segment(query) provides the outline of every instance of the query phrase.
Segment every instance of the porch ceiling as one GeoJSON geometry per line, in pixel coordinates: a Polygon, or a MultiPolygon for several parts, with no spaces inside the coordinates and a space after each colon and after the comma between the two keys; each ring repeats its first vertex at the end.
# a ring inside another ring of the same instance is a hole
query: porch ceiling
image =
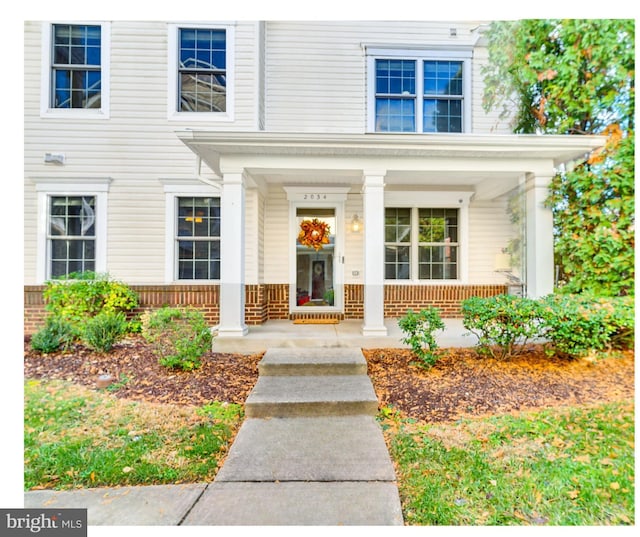
{"type": "Polygon", "coordinates": [[[215,172],[220,176],[227,172],[246,172],[256,184],[361,184],[366,173],[383,174],[388,188],[421,187],[428,189],[442,187],[451,189],[473,186],[477,197],[488,198],[497,196],[515,187],[526,173],[551,174],[556,165],[583,159],[588,153],[604,144],[605,138],[596,136],[480,135],[457,134],[449,135],[343,134],[233,133],[188,130],[177,132],[178,137],[215,172]]]}

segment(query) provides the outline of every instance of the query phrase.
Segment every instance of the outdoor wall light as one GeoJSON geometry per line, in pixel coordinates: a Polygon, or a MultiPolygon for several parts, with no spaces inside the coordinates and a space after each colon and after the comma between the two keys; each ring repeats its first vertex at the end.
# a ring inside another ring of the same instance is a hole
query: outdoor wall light
{"type": "Polygon", "coordinates": [[[362,227],[362,223],[357,214],[354,214],[354,215],[351,221],[351,228],[352,232],[357,233],[361,231],[362,227]]]}

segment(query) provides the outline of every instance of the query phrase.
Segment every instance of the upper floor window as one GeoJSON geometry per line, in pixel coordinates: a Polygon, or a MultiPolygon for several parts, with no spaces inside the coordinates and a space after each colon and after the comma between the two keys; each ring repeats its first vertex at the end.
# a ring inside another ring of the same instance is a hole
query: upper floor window
{"type": "Polygon", "coordinates": [[[469,130],[470,122],[470,56],[441,52],[380,50],[369,52],[369,131],[376,132],[461,133],[469,130]]]}
{"type": "Polygon", "coordinates": [[[55,24],[53,28],[53,59],[52,70],[53,92],[52,107],[57,108],[100,108],[101,100],[101,27],[96,25],[63,25],[55,24]]]}
{"type": "Polygon", "coordinates": [[[169,44],[169,118],[222,121],[232,119],[233,105],[233,26],[210,27],[184,24],[182,25],[170,25],[169,44]]]}
{"type": "Polygon", "coordinates": [[[56,117],[73,115],[75,117],[108,117],[109,109],[109,34],[110,27],[108,23],[96,24],[67,24],[63,23],[49,24],[43,23],[43,46],[41,115],[56,117]]]}
{"type": "Polygon", "coordinates": [[[179,29],[179,110],[185,112],[226,112],[226,32],[223,28],[219,30],[201,29],[179,29]]]}

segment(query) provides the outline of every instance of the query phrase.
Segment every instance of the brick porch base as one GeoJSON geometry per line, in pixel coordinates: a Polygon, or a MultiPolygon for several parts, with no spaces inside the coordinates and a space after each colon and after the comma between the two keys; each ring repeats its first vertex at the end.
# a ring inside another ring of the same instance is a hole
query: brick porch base
{"type": "MultiPolygon", "coordinates": [[[[245,286],[245,322],[249,325],[258,325],[272,319],[363,319],[364,286],[359,284],[348,284],[344,286],[344,312],[317,312],[309,311],[289,313],[289,284],[261,284],[245,286]]],[[[507,285],[385,285],[384,315],[390,318],[402,317],[409,308],[417,311],[427,306],[437,307],[445,318],[461,317],[460,302],[473,296],[487,297],[507,293],[507,285]]],[[[133,313],[164,306],[192,306],[201,310],[210,324],[215,326],[219,321],[219,285],[171,285],[133,285],[132,288],[139,294],[140,305],[133,313]]],[[[43,325],[46,314],[42,297],[43,286],[24,286],[24,334],[32,334],[43,325]]]]}

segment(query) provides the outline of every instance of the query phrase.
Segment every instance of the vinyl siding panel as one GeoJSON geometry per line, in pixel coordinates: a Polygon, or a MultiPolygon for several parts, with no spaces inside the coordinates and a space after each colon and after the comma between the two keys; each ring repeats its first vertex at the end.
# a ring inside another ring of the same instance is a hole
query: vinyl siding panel
{"type": "MultiPolygon", "coordinates": [[[[25,227],[24,271],[26,284],[36,283],[37,241],[37,198],[32,178],[40,178],[81,181],[98,177],[112,179],[108,200],[108,231],[107,269],[113,276],[138,284],[164,283],[165,233],[165,201],[162,180],[174,182],[195,181],[195,155],[175,136],[175,131],[187,128],[207,128],[209,123],[168,119],[168,47],[169,25],[165,22],[135,22],[113,21],[110,25],[110,114],[108,119],[65,117],[40,117],[41,56],[41,22],[25,22],[25,55],[24,150],[25,191],[24,195],[25,227]],[[63,152],[66,160],[63,166],[43,163],[45,152],[63,152]]],[[[240,22],[235,25],[235,68],[234,121],[214,123],[217,130],[253,131],[257,127],[256,22],[240,22]]],[[[201,174],[211,179],[214,175],[204,166],[201,174]]]]}
{"type": "Polygon", "coordinates": [[[278,186],[272,186],[269,190],[265,205],[264,228],[264,283],[271,284],[287,283],[289,279],[289,261],[290,239],[289,214],[289,204],[284,190],[278,186]]]}
{"type": "Polygon", "coordinates": [[[259,284],[259,266],[261,262],[259,247],[260,236],[259,229],[259,212],[260,196],[257,189],[251,189],[246,191],[245,202],[245,284],[259,284]]]}
{"type": "MultiPolygon", "coordinates": [[[[367,101],[367,80],[365,46],[394,47],[413,47],[446,49],[462,46],[472,47],[478,37],[472,32],[481,23],[474,21],[457,22],[435,21],[328,21],[280,22],[268,22],[266,28],[266,99],[268,106],[266,112],[266,128],[271,131],[292,132],[335,132],[364,133],[366,129],[367,101]],[[450,28],[456,28],[456,37],[450,35],[450,28]]],[[[475,61],[472,70],[472,123],[475,132],[489,132],[493,118],[487,118],[482,110],[481,75],[475,61]]],[[[473,52],[481,59],[487,56],[485,50],[478,46],[473,52]]]]}
{"type": "Polygon", "coordinates": [[[473,112],[473,133],[480,133],[509,134],[513,131],[510,121],[508,119],[500,119],[500,110],[493,110],[489,112],[485,112],[483,105],[484,86],[483,82],[482,67],[486,65],[488,61],[488,52],[486,47],[477,47],[474,52],[473,73],[472,85],[473,87],[473,100],[472,104],[473,112]]]}
{"type": "Polygon", "coordinates": [[[344,267],[345,273],[344,277],[346,284],[364,284],[364,234],[367,231],[363,228],[359,233],[354,233],[351,229],[351,220],[356,213],[363,224],[363,197],[361,193],[350,193],[345,204],[345,263],[344,267]]]}
{"type": "Polygon", "coordinates": [[[478,202],[470,204],[469,213],[469,282],[475,284],[504,284],[506,279],[504,274],[495,271],[495,258],[502,250],[508,246],[510,240],[515,237],[516,231],[507,212],[507,202],[505,198],[491,202],[478,202]]]}

